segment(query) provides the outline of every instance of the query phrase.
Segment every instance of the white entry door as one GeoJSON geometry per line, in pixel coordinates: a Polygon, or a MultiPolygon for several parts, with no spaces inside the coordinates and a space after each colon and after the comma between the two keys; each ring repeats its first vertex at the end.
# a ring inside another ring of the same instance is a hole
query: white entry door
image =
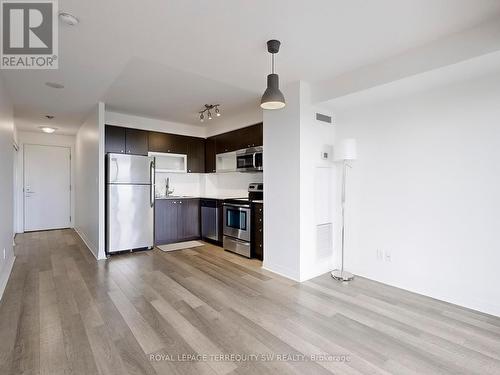
{"type": "Polygon", "coordinates": [[[64,147],[36,145],[24,145],[24,231],[32,231],[65,228],[70,227],[71,205],[70,191],[71,187],[71,175],[70,148],[64,147]]]}

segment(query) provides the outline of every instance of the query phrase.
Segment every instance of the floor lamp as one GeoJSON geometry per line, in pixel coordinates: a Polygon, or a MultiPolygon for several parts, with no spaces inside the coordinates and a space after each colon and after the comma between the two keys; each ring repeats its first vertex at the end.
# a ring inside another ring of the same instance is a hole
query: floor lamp
{"type": "Polygon", "coordinates": [[[331,272],[331,276],[335,279],[341,281],[349,281],[353,279],[354,275],[344,270],[344,256],[345,234],[345,212],[346,190],[346,186],[347,168],[351,168],[349,162],[357,159],[356,140],[354,139],[345,139],[340,143],[338,150],[335,154],[335,160],[342,162],[342,179],[341,202],[342,223],[341,234],[341,268],[331,272]]]}

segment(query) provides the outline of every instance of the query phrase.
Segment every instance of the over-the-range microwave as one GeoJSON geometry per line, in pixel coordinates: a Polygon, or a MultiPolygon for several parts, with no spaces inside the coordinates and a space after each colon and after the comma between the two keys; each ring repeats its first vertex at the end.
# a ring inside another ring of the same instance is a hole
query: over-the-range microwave
{"type": "Polygon", "coordinates": [[[237,171],[244,172],[263,171],[263,147],[259,146],[240,150],[236,152],[236,166],[237,171]]]}

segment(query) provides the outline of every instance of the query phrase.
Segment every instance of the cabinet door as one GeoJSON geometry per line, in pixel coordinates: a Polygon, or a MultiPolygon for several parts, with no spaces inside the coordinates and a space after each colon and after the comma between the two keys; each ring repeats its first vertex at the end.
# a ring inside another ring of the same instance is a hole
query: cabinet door
{"type": "Polygon", "coordinates": [[[125,149],[126,143],[126,133],[125,128],[107,125],[105,127],[105,153],[125,153],[126,147],[125,149]]]}
{"type": "Polygon", "coordinates": [[[179,206],[178,217],[179,227],[178,234],[179,240],[184,240],[195,239],[200,237],[200,203],[199,199],[188,199],[184,200],[179,200],[179,206]]]}
{"type": "Polygon", "coordinates": [[[245,138],[247,143],[248,147],[253,147],[262,146],[263,144],[263,123],[260,123],[246,128],[245,138]]]}
{"type": "Polygon", "coordinates": [[[263,135],[262,133],[263,129],[262,122],[258,124],[254,125],[237,130],[236,138],[237,140],[237,148],[240,149],[253,147],[262,146],[263,142],[263,135]]]}
{"type": "Polygon", "coordinates": [[[159,152],[181,154],[187,154],[187,141],[190,137],[172,134],[157,132],[149,132],[149,151],[155,152],[159,152]]]}
{"type": "Polygon", "coordinates": [[[215,173],[216,171],[216,139],[215,137],[211,137],[207,139],[206,138],[205,147],[205,173],[215,173]]]}
{"type": "Polygon", "coordinates": [[[155,205],[155,244],[158,245],[172,243],[178,241],[178,201],[167,199],[162,199],[160,200],[156,200],[155,205]]]}
{"type": "Polygon", "coordinates": [[[252,257],[258,259],[263,260],[263,254],[264,250],[263,235],[264,226],[263,219],[263,204],[258,203],[254,203],[252,206],[252,257]]]}
{"type": "Polygon", "coordinates": [[[166,133],[154,132],[149,132],[149,151],[156,152],[167,152],[168,144],[168,137],[166,133]]]}
{"type": "Polygon", "coordinates": [[[148,155],[148,132],[143,130],[133,129],[126,129],[126,154],[143,155],[148,155]]]}
{"type": "Polygon", "coordinates": [[[236,150],[234,142],[235,138],[232,131],[227,133],[224,133],[216,136],[216,154],[224,153],[227,152],[234,151],[236,150]]]}
{"type": "Polygon", "coordinates": [[[188,173],[205,173],[205,140],[202,138],[198,138],[192,137],[188,140],[187,147],[187,169],[188,173]]]}

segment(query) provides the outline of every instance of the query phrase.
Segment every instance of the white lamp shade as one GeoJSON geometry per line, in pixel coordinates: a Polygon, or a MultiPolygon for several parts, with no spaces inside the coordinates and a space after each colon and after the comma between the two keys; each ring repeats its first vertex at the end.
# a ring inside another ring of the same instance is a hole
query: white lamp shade
{"type": "Polygon", "coordinates": [[[341,141],[337,147],[335,147],[334,154],[334,159],[338,161],[345,160],[357,160],[357,144],[355,139],[351,138],[348,138],[341,141]]]}

